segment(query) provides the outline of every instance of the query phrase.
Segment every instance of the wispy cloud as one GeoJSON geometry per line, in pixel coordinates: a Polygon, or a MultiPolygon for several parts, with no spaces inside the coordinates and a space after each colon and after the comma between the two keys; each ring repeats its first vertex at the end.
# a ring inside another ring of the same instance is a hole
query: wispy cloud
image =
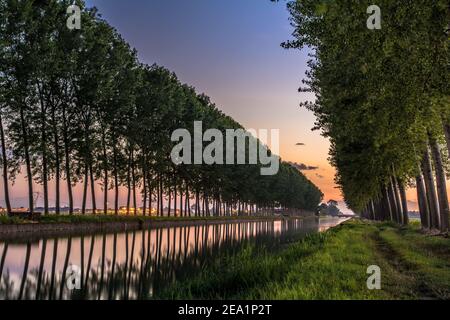
{"type": "Polygon", "coordinates": [[[289,162],[289,164],[300,171],[311,171],[319,169],[319,167],[315,166],[305,165],[307,164],[294,162],[289,162]]]}
{"type": "Polygon", "coordinates": [[[298,142],[300,143],[296,143],[296,146],[305,146],[305,143],[304,143],[298,142]]]}

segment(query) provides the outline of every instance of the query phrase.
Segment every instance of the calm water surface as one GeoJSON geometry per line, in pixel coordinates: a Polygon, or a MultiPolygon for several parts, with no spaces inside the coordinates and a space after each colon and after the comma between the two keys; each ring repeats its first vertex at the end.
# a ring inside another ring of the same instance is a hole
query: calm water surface
{"type": "Polygon", "coordinates": [[[246,245],[251,244],[264,249],[275,250],[282,245],[299,239],[310,233],[321,232],[342,222],[345,219],[331,218],[310,218],[278,221],[269,221],[234,223],[165,228],[154,228],[146,230],[54,238],[43,238],[32,242],[22,241],[0,242],[0,299],[147,299],[158,298],[158,292],[177,281],[196,274],[205,266],[224,255],[236,253],[246,245]],[[70,283],[78,284],[80,290],[70,288],[70,283]]]}

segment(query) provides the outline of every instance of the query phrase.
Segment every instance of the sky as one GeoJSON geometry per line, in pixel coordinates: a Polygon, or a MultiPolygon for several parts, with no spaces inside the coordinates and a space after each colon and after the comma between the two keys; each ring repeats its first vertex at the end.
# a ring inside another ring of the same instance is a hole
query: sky
{"type": "MultiPolygon", "coordinates": [[[[176,73],[181,81],[196,87],[197,91],[206,93],[219,108],[239,122],[247,129],[280,129],[280,154],[283,160],[305,164],[319,169],[303,171],[325,194],[324,200],[343,200],[334,183],[334,170],[327,162],[329,142],[316,131],[312,132],[314,117],[312,113],[299,107],[300,102],[313,99],[312,95],[297,92],[305,73],[308,51],[288,50],[281,48],[280,43],[289,39],[292,31],[285,2],[273,3],[267,0],[87,0],[88,7],[96,6],[104,18],[121,33],[125,40],[138,51],[140,62],[161,65],[176,73]]],[[[26,191],[24,179],[20,179],[12,189],[13,205],[26,205],[26,191]]],[[[76,205],[80,200],[82,192],[76,192],[76,205]]],[[[99,190],[97,197],[102,198],[99,190]]]]}
{"type": "Polygon", "coordinates": [[[291,38],[292,28],[288,22],[289,15],[284,2],[276,3],[258,0],[133,0],[129,1],[109,0],[89,0],[87,4],[96,6],[104,18],[119,31],[130,44],[138,50],[140,60],[146,63],[163,65],[176,73],[182,82],[188,83],[210,96],[220,109],[234,118],[246,128],[260,129],[280,129],[280,153],[284,160],[303,163],[320,169],[305,173],[323,190],[326,199],[341,197],[333,182],[334,171],[327,161],[329,143],[317,132],[311,132],[314,122],[313,113],[299,107],[299,103],[313,96],[297,92],[306,71],[307,51],[289,50],[281,48],[280,43],[291,38]],[[304,147],[295,145],[304,142],[304,147]]]}

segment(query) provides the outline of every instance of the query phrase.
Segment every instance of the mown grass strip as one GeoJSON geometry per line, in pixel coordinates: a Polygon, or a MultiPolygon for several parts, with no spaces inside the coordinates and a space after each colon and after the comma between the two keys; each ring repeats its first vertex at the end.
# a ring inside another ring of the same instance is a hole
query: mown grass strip
{"type": "Polygon", "coordinates": [[[405,229],[395,229],[391,228],[380,231],[380,236],[385,242],[396,254],[401,260],[404,267],[402,271],[410,274],[414,281],[416,295],[420,298],[424,299],[428,298],[433,299],[450,299],[450,240],[446,238],[421,234],[418,231],[411,228],[405,229]]]}

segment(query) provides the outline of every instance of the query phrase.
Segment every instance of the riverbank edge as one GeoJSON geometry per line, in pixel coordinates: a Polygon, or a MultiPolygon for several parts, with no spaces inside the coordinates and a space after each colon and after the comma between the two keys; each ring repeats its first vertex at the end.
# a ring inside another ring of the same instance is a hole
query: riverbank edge
{"type": "Polygon", "coordinates": [[[116,217],[120,219],[116,221],[110,221],[115,217],[105,216],[90,216],[97,221],[82,221],[83,217],[79,216],[80,221],[19,223],[0,224],[0,240],[20,240],[25,238],[29,240],[38,239],[43,237],[72,236],[95,233],[110,232],[120,232],[133,231],[150,228],[182,227],[186,226],[213,225],[228,223],[259,222],[262,221],[279,221],[289,219],[297,219],[314,218],[314,216],[280,217],[272,216],[237,217],[197,217],[187,218],[141,217],[116,217]]]}

